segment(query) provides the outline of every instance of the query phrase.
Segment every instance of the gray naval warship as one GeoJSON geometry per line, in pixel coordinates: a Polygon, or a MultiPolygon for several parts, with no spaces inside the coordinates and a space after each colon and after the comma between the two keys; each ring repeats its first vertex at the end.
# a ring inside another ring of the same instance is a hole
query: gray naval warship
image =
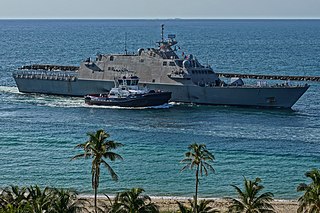
{"type": "Polygon", "coordinates": [[[73,66],[41,65],[30,65],[21,67],[12,74],[20,92],[31,93],[39,93],[72,96],[84,96],[88,94],[104,93],[110,90],[114,85],[114,79],[125,74],[137,75],[140,79],[140,84],[146,86],[150,89],[168,91],[172,92],[172,96],[171,101],[176,102],[215,105],[247,106],[254,107],[279,108],[291,108],[306,91],[310,85],[300,85],[278,84],[270,85],[265,82],[258,82],[252,85],[246,85],[241,78],[233,78],[227,83],[220,79],[217,73],[208,65],[203,65],[192,55],[187,55],[183,57],[179,57],[176,53],[176,46],[177,42],[174,34],[168,35],[168,39],[164,39],[164,28],[162,24],[161,39],[155,48],[140,48],[135,54],[128,54],[126,50],[124,54],[100,54],[93,60],[89,58],[81,63],[79,67],[73,66]]]}

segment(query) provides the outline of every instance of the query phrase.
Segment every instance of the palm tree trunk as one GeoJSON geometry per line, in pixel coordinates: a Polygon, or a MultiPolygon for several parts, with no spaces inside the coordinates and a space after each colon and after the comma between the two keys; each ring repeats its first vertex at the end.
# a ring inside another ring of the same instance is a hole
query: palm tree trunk
{"type": "Polygon", "coordinates": [[[97,194],[99,183],[100,168],[100,164],[96,164],[95,167],[96,167],[95,169],[94,184],[94,203],[95,213],[97,213],[97,194]]]}
{"type": "Polygon", "coordinates": [[[199,180],[198,182],[199,170],[199,165],[197,166],[196,175],[196,188],[194,200],[194,213],[197,213],[197,204],[198,190],[198,184],[199,180]]]}
{"type": "Polygon", "coordinates": [[[95,213],[97,213],[97,185],[95,182],[94,193],[94,203],[95,213]]]}

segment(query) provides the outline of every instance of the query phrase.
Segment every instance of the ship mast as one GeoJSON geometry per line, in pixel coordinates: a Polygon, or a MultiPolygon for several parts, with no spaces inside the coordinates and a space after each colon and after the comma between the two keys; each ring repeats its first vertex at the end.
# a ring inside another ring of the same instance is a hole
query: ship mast
{"type": "Polygon", "coordinates": [[[163,44],[164,40],[164,24],[162,24],[161,27],[161,41],[163,44]]]}
{"type": "Polygon", "coordinates": [[[125,33],[125,55],[127,55],[127,33],[125,33]]]}

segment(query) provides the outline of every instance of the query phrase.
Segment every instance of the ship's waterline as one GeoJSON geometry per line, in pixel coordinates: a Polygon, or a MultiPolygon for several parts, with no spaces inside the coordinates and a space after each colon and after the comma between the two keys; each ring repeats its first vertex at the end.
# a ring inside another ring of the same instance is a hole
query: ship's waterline
{"type": "MultiPolygon", "coordinates": [[[[173,91],[171,101],[178,102],[203,104],[220,105],[249,106],[266,107],[287,108],[291,108],[295,103],[305,92],[310,86],[282,87],[263,87],[259,88],[247,86],[237,87],[238,86],[220,87],[201,87],[194,85],[185,85],[154,83],[142,82],[141,85],[145,85],[151,89],[169,91],[173,91]]],[[[87,94],[102,93],[109,91],[113,87],[114,83],[113,81],[100,80],[88,80],[78,79],[74,81],[43,80],[41,79],[15,78],[17,84],[20,92],[35,93],[40,93],[57,95],[78,96],[83,96],[87,94]]]]}

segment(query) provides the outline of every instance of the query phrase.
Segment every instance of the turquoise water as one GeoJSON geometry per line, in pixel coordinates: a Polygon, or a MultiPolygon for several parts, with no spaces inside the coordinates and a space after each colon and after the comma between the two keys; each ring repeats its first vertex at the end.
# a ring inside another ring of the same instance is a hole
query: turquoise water
{"type": "Polygon", "coordinates": [[[160,37],[160,24],[165,23],[167,33],[176,33],[182,51],[195,55],[204,64],[211,64],[217,71],[228,72],[292,75],[320,75],[320,21],[283,21],[231,20],[227,21],[201,20],[63,20],[57,21],[41,20],[7,21],[1,20],[0,26],[0,185],[5,186],[10,184],[25,185],[36,184],[75,189],[83,193],[91,193],[90,160],[82,160],[70,161],[70,158],[79,152],[74,146],[87,140],[86,133],[102,128],[111,134],[111,138],[124,144],[118,151],[123,157],[124,161],[111,164],[119,175],[119,182],[112,182],[107,172],[103,170],[100,190],[111,194],[132,187],[143,187],[149,195],[162,196],[192,196],[194,189],[194,174],[189,171],[179,172],[183,166],[179,163],[183,158],[189,144],[194,142],[205,143],[214,154],[216,159],[213,165],[217,172],[201,179],[200,197],[217,197],[232,196],[234,192],[230,184],[241,184],[244,176],[250,178],[261,177],[266,190],[273,192],[278,199],[295,199],[300,195],[295,191],[298,184],[305,181],[304,174],[308,169],[320,167],[320,110],[319,83],[310,83],[311,87],[294,106],[292,111],[251,109],[231,107],[200,106],[190,105],[175,105],[157,109],[126,109],[85,106],[82,98],[77,98],[19,93],[10,74],[19,66],[34,63],[77,65],[84,59],[97,53],[117,53],[124,52],[124,38],[127,33],[127,49],[132,52],[139,48],[152,46],[160,37]]]}

